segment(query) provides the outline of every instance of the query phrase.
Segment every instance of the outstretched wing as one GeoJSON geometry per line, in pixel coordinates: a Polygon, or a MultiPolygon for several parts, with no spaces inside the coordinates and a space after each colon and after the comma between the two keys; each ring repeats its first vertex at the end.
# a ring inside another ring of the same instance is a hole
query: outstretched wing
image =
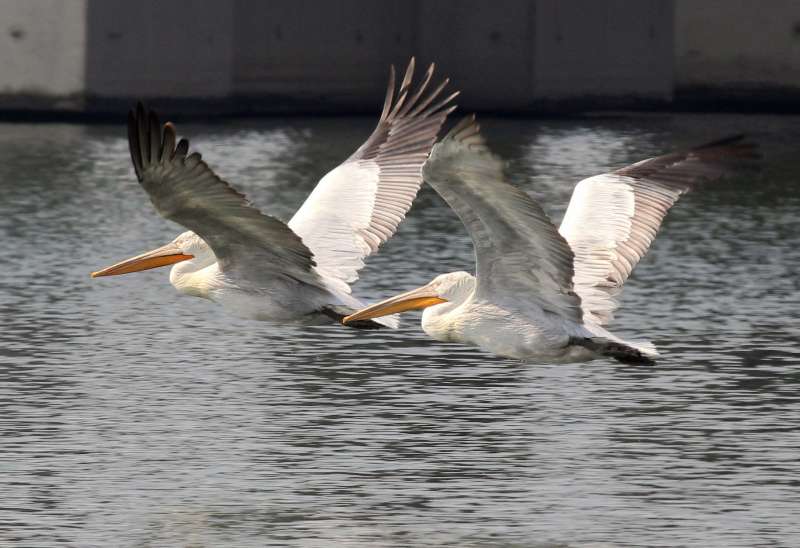
{"type": "Polygon", "coordinates": [[[317,285],[318,276],[311,270],[314,264],[311,252],[302,241],[286,224],[275,218],[263,214],[249,203],[246,198],[214,173],[196,152],[188,154],[189,142],[182,138],[176,145],[176,130],[170,122],[161,126],[154,111],[146,111],[141,103],[128,115],[128,136],[131,156],[138,180],[149,196],[159,214],[195,232],[209,244],[217,257],[223,270],[237,269],[249,273],[280,274],[317,285]]]}
{"type": "Polygon", "coordinates": [[[619,170],[585,179],[579,182],[575,188],[559,231],[569,243],[575,255],[575,291],[581,296],[585,320],[601,325],[608,324],[618,306],[618,297],[627,278],[651,245],[667,212],[680,196],[700,184],[717,180],[731,170],[740,160],[756,158],[755,146],[745,141],[742,136],[735,136],[687,150],[645,160],[619,170]]]}
{"type": "Polygon", "coordinates": [[[435,147],[423,170],[425,179],[444,199],[456,213],[465,225],[475,248],[477,267],[477,296],[496,302],[533,302],[542,309],[580,323],[582,315],[579,297],[572,291],[573,255],[568,244],[557,231],[544,211],[526,193],[505,182],[501,161],[489,151],[472,116],[462,121],[435,147]]]}
{"type": "Polygon", "coordinates": [[[459,92],[438,99],[449,80],[444,80],[429,93],[425,93],[433,75],[434,65],[430,65],[416,91],[411,89],[415,62],[412,57],[395,98],[395,72],[392,66],[383,109],[377,126],[367,141],[346,161],[325,175],[288,224],[313,251],[320,273],[342,281],[348,284],[358,279],[358,271],[363,267],[365,258],[392,236],[408,210],[422,183],[422,165],[427,159],[441,125],[455,106],[450,104],[459,92]]]}

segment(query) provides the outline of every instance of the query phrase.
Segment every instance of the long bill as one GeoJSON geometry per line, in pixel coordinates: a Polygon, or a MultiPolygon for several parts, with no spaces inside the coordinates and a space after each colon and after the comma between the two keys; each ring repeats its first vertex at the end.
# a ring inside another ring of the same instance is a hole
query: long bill
{"type": "Polygon", "coordinates": [[[172,242],[156,249],[120,262],[91,274],[91,278],[124,274],[165,266],[192,259],[193,255],[183,253],[177,245],[172,242]]]}
{"type": "Polygon", "coordinates": [[[438,304],[447,302],[447,300],[439,297],[433,289],[426,285],[417,289],[396,296],[364,308],[344,318],[341,323],[347,324],[352,321],[371,319],[405,311],[423,309],[438,304]]]}

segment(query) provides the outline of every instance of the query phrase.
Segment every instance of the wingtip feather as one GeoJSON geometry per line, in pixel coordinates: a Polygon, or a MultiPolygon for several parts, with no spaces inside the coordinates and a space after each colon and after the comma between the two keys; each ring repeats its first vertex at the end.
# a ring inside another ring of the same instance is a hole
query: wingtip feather
{"type": "Polygon", "coordinates": [[[155,163],[160,161],[161,143],[162,139],[160,122],[157,113],[151,109],[148,114],[149,148],[149,158],[151,163],[155,163]]]}
{"type": "Polygon", "coordinates": [[[168,121],[163,125],[163,141],[161,147],[161,161],[162,163],[170,161],[174,158],[176,138],[177,138],[175,125],[168,121]]]}
{"type": "Polygon", "coordinates": [[[471,137],[475,135],[479,135],[480,127],[476,120],[476,116],[474,112],[463,117],[448,133],[442,140],[443,141],[452,140],[460,142],[464,142],[471,137]]]}
{"type": "Polygon", "coordinates": [[[127,127],[128,135],[129,150],[137,179],[141,181],[143,168],[142,164],[142,160],[139,143],[138,130],[138,123],[133,108],[128,113],[127,127]]]}
{"type": "Polygon", "coordinates": [[[431,63],[423,76],[423,80],[419,85],[416,91],[410,98],[405,101],[405,106],[397,112],[397,117],[403,117],[407,115],[410,110],[417,102],[427,88],[432,78],[434,69],[434,63],[431,63]]]}
{"type": "Polygon", "coordinates": [[[396,103],[387,117],[390,119],[397,117],[408,96],[413,78],[413,74],[415,69],[415,58],[413,56],[408,65],[399,89],[396,103]]]}
{"type": "Polygon", "coordinates": [[[394,91],[396,75],[396,70],[394,64],[390,65],[389,78],[383,108],[380,117],[380,121],[385,121],[387,118],[391,109],[394,96],[394,91]]]}

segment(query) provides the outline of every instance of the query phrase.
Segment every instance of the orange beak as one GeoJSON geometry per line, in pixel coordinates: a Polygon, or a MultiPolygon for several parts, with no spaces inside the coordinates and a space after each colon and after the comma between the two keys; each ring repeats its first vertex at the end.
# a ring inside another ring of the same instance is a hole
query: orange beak
{"type": "Polygon", "coordinates": [[[136,256],[103,269],[92,273],[91,278],[124,274],[165,266],[192,259],[194,255],[184,254],[173,242],[146,253],[136,256]]]}
{"type": "Polygon", "coordinates": [[[371,319],[410,310],[417,310],[426,308],[430,306],[447,302],[447,300],[438,296],[435,291],[427,286],[419,288],[385,300],[362,309],[344,318],[341,323],[346,324],[352,321],[371,319]]]}

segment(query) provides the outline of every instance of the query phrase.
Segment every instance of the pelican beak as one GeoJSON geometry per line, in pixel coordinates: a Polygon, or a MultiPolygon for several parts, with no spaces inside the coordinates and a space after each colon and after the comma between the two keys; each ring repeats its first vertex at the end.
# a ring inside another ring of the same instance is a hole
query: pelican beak
{"type": "Polygon", "coordinates": [[[433,289],[427,285],[416,289],[396,296],[364,308],[344,318],[341,323],[346,324],[352,321],[371,319],[410,310],[417,310],[426,308],[430,306],[447,302],[447,300],[439,297],[433,289]]]}
{"type": "Polygon", "coordinates": [[[172,242],[156,249],[115,264],[106,268],[92,273],[91,278],[124,274],[145,270],[168,265],[191,259],[194,255],[184,254],[179,247],[172,242]]]}

